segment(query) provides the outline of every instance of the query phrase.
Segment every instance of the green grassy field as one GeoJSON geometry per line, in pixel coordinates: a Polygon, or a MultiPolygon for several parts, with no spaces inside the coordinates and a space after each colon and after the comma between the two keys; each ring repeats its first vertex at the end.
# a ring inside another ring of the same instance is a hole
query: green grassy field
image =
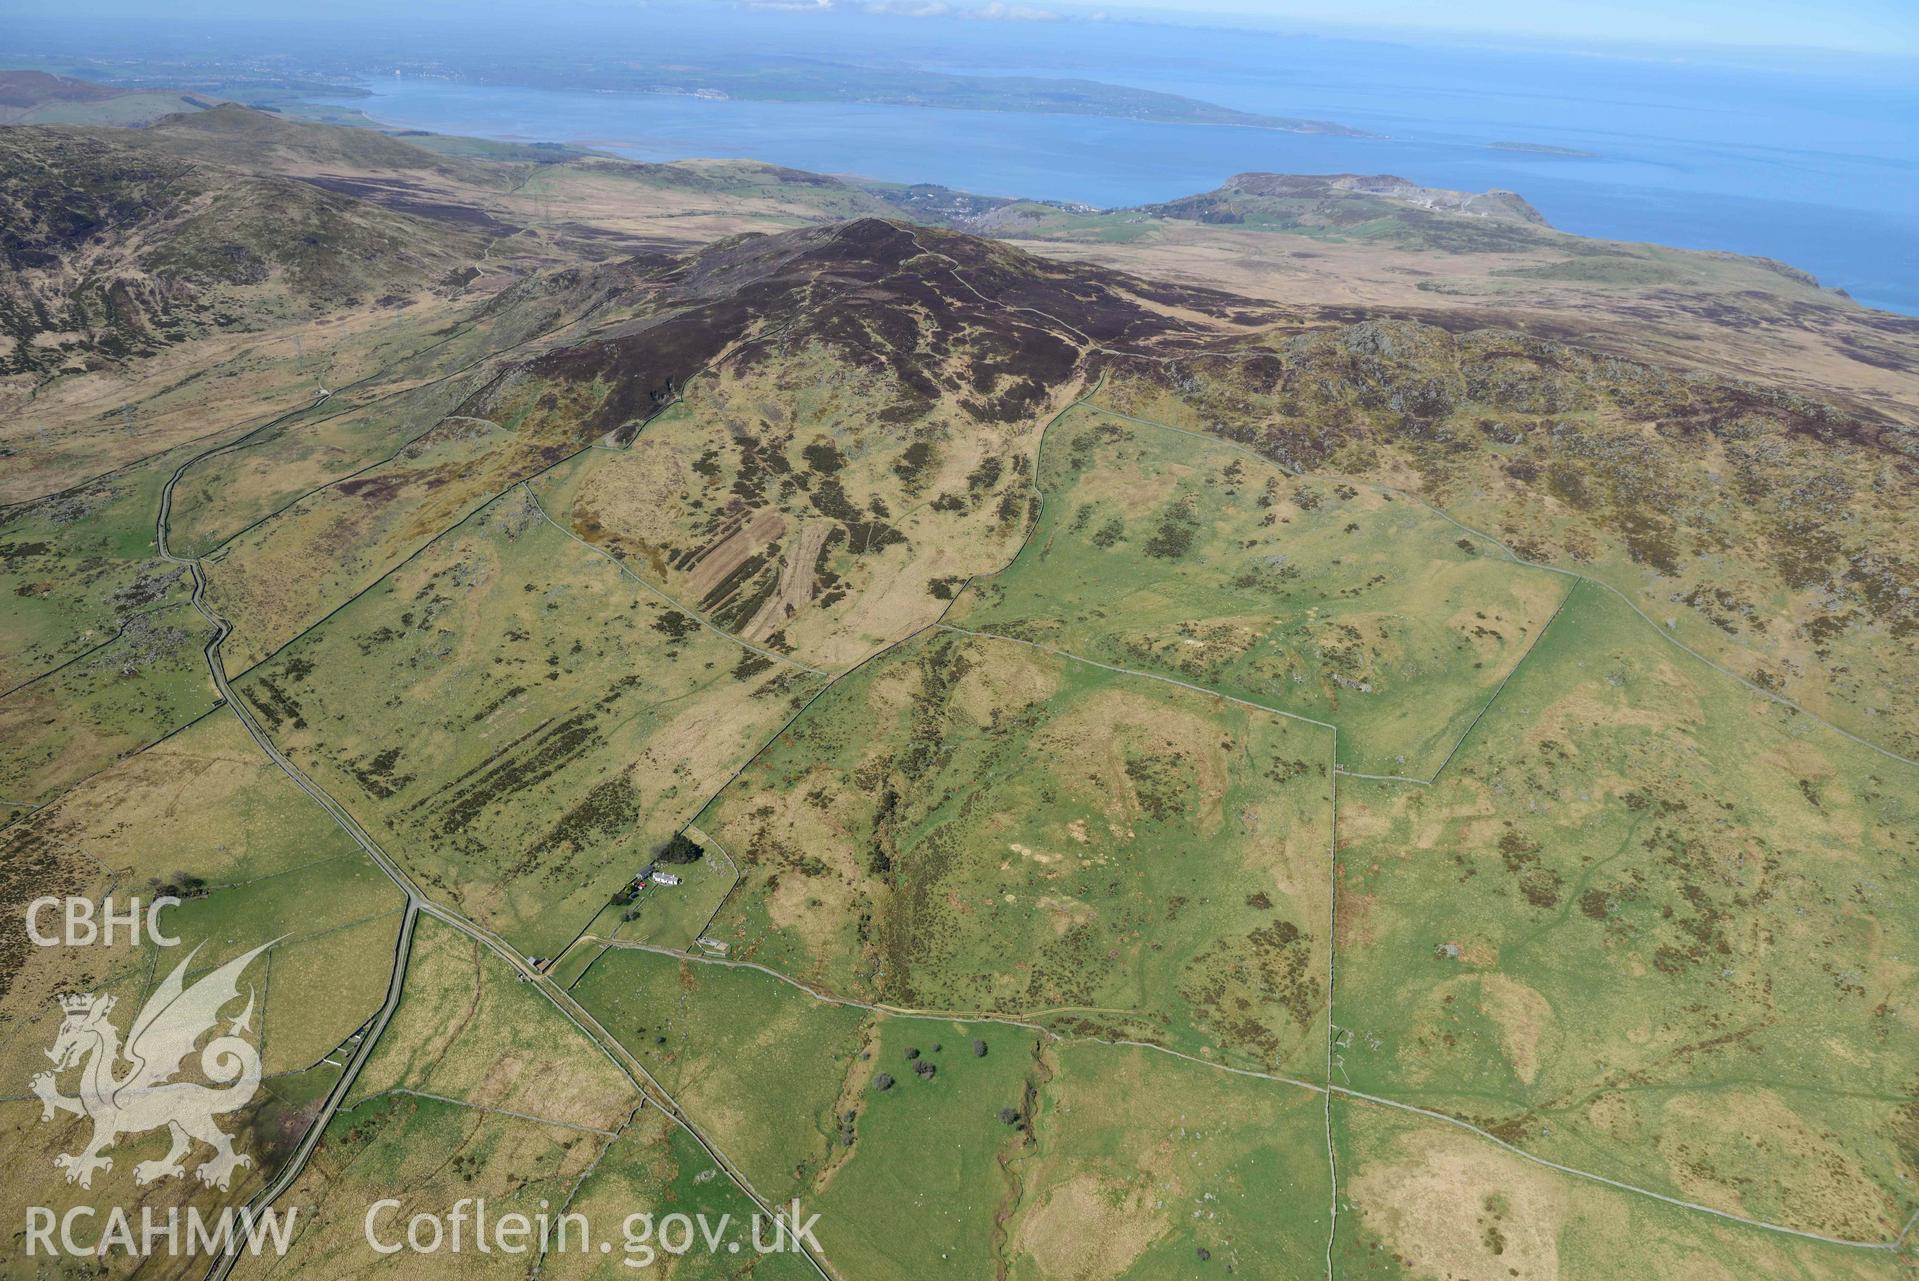
{"type": "Polygon", "coordinates": [[[726,858],[709,849],[704,856],[690,863],[661,868],[681,881],[673,887],[652,880],[628,905],[611,904],[589,927],[589,934],[689,950],[739,878],[726,858]]]}
{"type": "Polygon", "coordinates": [[[951,404],[882,374],[850,367],[828,351],[807,350],[697,379],[687,388],[686,399],[648,424],[642,442],[624,451],[592,451],[537,482],[543,505],[572,532],[619,557],[633,573],[723,627],[827,670],[843,670],[935,619],[967,576],[1000,567],[1016,551],[1028,517],[1030,458],[1037,422],[980,423],[951,404]]]}
{"type": "Polygon", "coordinates": [[[182,449],[56,495],[0,511],[0,596],[8,603],[0,615],[0,691],[6,691],[108,642],[133,614],[184,602],[191,588],[183,570],[159,560],[153,539],[160,492],[173,470],[190,455],[182,449]]]}
{"type": "Polygon", "coordinates": [[[615,947],[596,963],[575,991],[769,1199],[792,1197],[821,1218],[818,1235],[835,1265],[850,1275],[1004,1275],[1024,1279],[1189,1277],[1201,1263],[1252,1276],[1307,1276],[1326,1249],[1330,1195],[1322,1096],[1296,1085],[1241,1075],[1144,1048],[1061,1040],[1005,1023],[877,1014],[827,1003],[760,971],[615,947]]]}
{"type": "Polygon", "coordinates": [[[470,937],[428,916],[417,924],[402,1002],[354,1086],[353,1103],[400,1089],[423,1092],[469,1104],[593,1129],[616,1130],[640,1103],[624,1072],[584,1033],[565,1019],[504,960],[470,937]]]}
{"type": "Polygon", "coordinates": [[[1049,1047],[1032,1123],[1033,1145],[1010,1165],[1020,1187],[1019,1203],[1006,1228],[1007,1275],[1017,1281],[1054,1281],[1089,1276],[1137,1281],[1175,1281],[1218,1274],[1254,1277],[1310,1278],[1322,1275],[1332,1198],[1321,1095],[1296,1087],[1222,1072],[1143,1049],[1067,1042],[1049,1047]]]}
{"type": "Polygon", "coordinates": [[[1514,1277],[1550,1277],[1565,1281],[1606,1281],[1621,1277],[1681,1277],[1703,1281],[1790,1278],[1794,1281],[1894,1281],[1912,1275],[1911,1262],[1879,1250],[1848,1249],[1759,1230],[1625,1193],[1539,1166],[1445,1125],[1373,1106],[1341,1103],[1334,1108],[1341,1168],[1342,1213],[1333,1260],[1334,1275],[1352,1281],[1421,1281],[1439,1276],[1464,1281],[1510,1281],[1514,1277]]]}
{"type": "Polygon", "coordinates": [[[217,701],[202,654],[213,629],[183,600],[127,618],[117,637],[0,697],[0,796],[22,803],[41,803],[211,711],[217,701]]]}
{"type": "Polygon", "coordinates": [[[54,996],[125,979],[135,984],[122,1000],[132,1005],[196,946],[192,977],[260,944],[280,940],[247,976],[262,993],[254,1026],[269,1030],[271,1071],[308,1067],[354,1029],[380,1002],[390,964],[401,896],[342,833],[261,755],[230,713],[214,715],[84,782],[58,801],[0,831],[0,854],[13,873],[6,883],[10,914],[40,892],[115,899],[119,906],[171,892],[185,900],[162,916],[161,927],[182,941],[178,948],[129,945],[122,932],[111,947],[37,948],[18,938],[0,1006],[11,1029],[0,1050],[0,1068],[23,1080],[42,1067],[59,1015],[54,996]],[[328,980],[315,990],[314,972],[328,980]]]}
{"type": "Polygon", "coordinates": [[[1001,1249],[999,1222],[1018,1191],[1007,1165],[1029,1142],[1022,1124],[1000,1119],[1004,1108],[1025,1116],[1044,1068],[1036,1059],[1037,1034],[1001,1024],[885,1018],[869,1042],[872,1058],[860,1064],[875,1085],[882,1070],[898,1078],[891,1090],[867,1089],[860,1098],[854,1141],[843,1164],[827,1172],[805,1203],[822,1216],[817,1235],[830,1256],[851,1274],[974,1277],[992,1275],[1001,1249]],[[935,1075],[922,1079],[914,1069],[922,1061],[936,1068],[935,1075]],[[984,1042],[988,1053],[976,1056],[974,1041],[984,1042]]]}
{"type": "Polygon", "coordinates": [[[1436,787],[1341,780],[1340,1066],[1357,1088],[1465,1115],[1531,1151],[1734,1212],[1854,1239],[1894,1236],[1919,1203],[1909,1184],[1919,1028],[1908,1002],[1919,943],[1911,915],[1892,907],[1919,860],[1913,772],[1750,692],[1661,639],[1608,593],[1583,586],[1436,787]]]}
{"type": "Polygon", "coordinates": [[[548,1255],[541,1275],[583,1281],[608,1281],[635,1276],[662,1276],[681,1281],[797,1281],[819,1275],[800,1253],[776,1248],[780,1238],[772,1222],[761,1216],[759,1241],[770,1248],[764,1255],[754,1248],[755,1205],[686,1132],[650,1109],[641,1112],[576,1188],[569,1207],[592,1223],[617,1231],[613,1251],[571,1250],[548,1255]],[[671,1216],[703,1217],[720,1244],[711,1250],[696,1229],[690,1249],[680,1251],[686,1238],[671,1216]]]}
{"type": "Polygon", "coordinates": [[[1081,1030],[1165,1040],[1194,1052],[1272,1067],[1323,1060],[1332,735],[1315,727],[1167,684],[1066,661],[1014,643],[935,631],[862,669],[817,701],[698,820],[736,855],[746,879],[709,931],[734,951],[840,992],[913,1008],[1054,1018],[1081,1030]]]}
{"type": "Polygon", "coordinates": [[[1514,565],[1422,507],[1383,491],[1297,478],[1227,443],[1087,408],[1061,419],[1043,442],[1037,482],[1046,499],[1040,522],[1012,566],[967,588],[950,618],[956,625],[1025,639],[1109,664],[1158,673],[1339,727],[1341,767],[1371,773],[1430,777],[1550,619],[1567,586],[1557,575],[1514,565]]]}
{"type": "Polygon", "coordinates": [[[781,665],[766,664],[643,592],[604,557],[565,538],[517,489],[486,508],[252,673],[239,686],[290,754],[347,803],[425,887],[533,955],[554,957],[812,688],[815,678],[781,665]]]}
{"type": "MultiPolygon", "coordinates": [[[[259,1051],[265,1079],[257,1095],[222,1124],[254,1165],[237,1172],[228,1190],[208,1189],[191,1177],[142,1188],[133,1181],[139,1163],[159,1159],[169,1147],[165,1130],[123,1134],[109,1153],[115,1163],[86,1189],[67,1184],[52,1158],[84,1148],[91,1126],[87,1118],[63,1115],[41,1123],[39,1102],[7,1104],[0,1121],[11,1165],[6,1196],[9,1214],[24,1206],[194,1205],[207,1212],[238,1204],[258,1191],[314,1119],[340,1068],[333,1051],[377,1009],[386,990],[399,923],[401,896],[344,835],[261,754],[232,715],[221,711],[79,783],[63,797],[0,831],[6,913],[14,922],[0,994],[0,1072],[22,1085],[48,1067],[65,993],[91,992],[115,998],[114,1024],[124,1033],[173,968],[184,965],[187,984],[247,950],[268,946],[240,978],[251,1012],[234,1003],[222,1013],[240,1022],[259,1051]],[[46,893],[112,899],[118,911],[168,892],[184,899],[158,921],[176,946],[131,942],[122,930],[110,946],[30,947],[17,927],[26,896],[46,893]]],[[[153,1261],[140,1275],[197,1276],[185,1257],[153,1261]]],[[[64,1094],[77,1092],[77,1072],[66,1071],[56,1083],[64,1094]]],[[[187,1056],[186,1080],[200,1076],[200,1058],[187,1056]]],[[[203,1147],[189,1157],[189,1169],[207,1154],[203,1147]]]]}
{"type": "Polygon", "coordinates": [[[766,974],[615,949],[597,963],[577,992],[644,1062],[768,1197],[797,1195],[808,1212],[822,1215],[816,1234],[830,1257],[850,1275],[990,1275],[1000,1242],[995,1218],[1009,1207],[1018,1186],[1004,1166],[1025,1143],[1023,1129],[1001,1118],[1002,1108],[1024,1114],[1035,1081],[1037,1033],[1002,1024],[869,1016],[862,1011],[824,1004],[766,974]]]}
{"type": "Polygon", "coordinates": [[[764,1196],[779,1200],[806,1191],[832,1153],[838,1107],[869,1022],[863,1011],[822,1004],[768,975],[615,947],[602,955],[574,988],[574,996],[627,1047],[663,1088],[681,1103],[764,1196]]]}

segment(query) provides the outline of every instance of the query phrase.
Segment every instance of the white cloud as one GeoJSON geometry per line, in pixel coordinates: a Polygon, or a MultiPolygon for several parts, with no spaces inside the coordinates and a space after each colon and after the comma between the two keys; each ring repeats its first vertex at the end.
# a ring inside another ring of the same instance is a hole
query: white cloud
{"type": "Polygon", "coordinates": [[[995,0],[983,5],[955,5],[942,0],[869,0],[863,7],[867,13],[914,18],[952,17],[1014,22],[1054,22],[1064,20],[1064,15],[1044,8],[995,0]]]}
{"type": "Polygon", "coordinates": [[[1062,20],[1062,15],[1049,10],[1029,6],[1004,3],[1000,0],[993,1],[978,9],[969,11],[970,16],[991,20],[1027,22],[1050,22],[1062,20]]]}

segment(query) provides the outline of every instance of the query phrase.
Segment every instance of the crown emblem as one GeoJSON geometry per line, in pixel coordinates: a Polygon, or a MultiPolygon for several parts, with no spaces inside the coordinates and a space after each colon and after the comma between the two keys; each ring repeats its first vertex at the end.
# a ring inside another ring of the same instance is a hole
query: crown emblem
{"type": "Polygon", "coordinates": [[[214,1150],[193,1172],[201,1184],[227,1191],[237,1170],[253,1165],[252,1158],[235,1150],[232,1136],[219,1126],[218,1118],[245,1106],[261,1085],[261,1065],[257,1046],[244,1037],[255,1003],[250,991],[246,1011],[220,1031],[222,1009],[240,998],[240,976],[276,939],[237,956],[189,985],[185,977],[198,949],[180,961],[146,998],[121,1044],[119,1030],[106,1020],[117,999],[109,994],[58,993],[55,1000],[64,1017],[45,1056],[53,1066],[30,1077],[30,1090],[41,1103],[40,1121],[48,1122],[63,1113],[92,1121],[93,1136],[81,1151],[57,1155],[53,1163],[71,1184],[90,1189],[95,1172],[112,1169],[113,1159],[104,1152],[121,1138],[155,1130],[169,1130],[174,1143],[166,1157],[137,1163],[131,1172],[136,1186],[185,1175],[183,1160],[198,1143],[214,1150]],[[80,1092],[71,1096],[61,1093],[58,1076],[78,1071],[80,1092]],[[177,1079],[196,1056],[199,1081],[177,1079]]]}

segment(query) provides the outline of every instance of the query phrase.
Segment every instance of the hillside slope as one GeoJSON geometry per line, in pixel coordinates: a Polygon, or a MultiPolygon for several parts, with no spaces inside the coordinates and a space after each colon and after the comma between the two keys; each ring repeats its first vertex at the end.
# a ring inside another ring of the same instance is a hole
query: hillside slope
{"type": "Polygon", "coordinates": [[[235,174],[108,138],[60,130],[22,127],[0,131],[0,328],[7,343],[0,374],[49,373],[95,361],[135,359],[212,330],[366,306],[430,286],[481,252],[485,241],[468,228],[393,212],[289,179],[235,174]]]}
{"type": "MultiPolygon", "coordinates": [[[[1918,426],[1896,368],[1808,357],[1874,318],[1776,267],[1562,237],[1514,198],[1452,196],[1375,179],[1246,178],[1174,213],[1040,211],[1046,239],[1017,243],[880,216],[885,196],[773,165],[486,157],[222,109],[146,130],[0,129],[11,349],[0,512],[0,907],[17,918],[37,895],[181,891],[169,924],[211,958],[262,954],[254,1028],[273,1087],[235,1118],[232,1179],[148,1180],[166,1136],[128,1134],[82,1188],[54,1160],[86,1137],[27,1095],[0,1104],[19,1203],[234,1206],[281,1182],[303,1211],[288,1258],[239,1263],[305,1281],[358,1270],[363,1206],[563,1205],[610,1216],[792,1197],[819,1210],[818,1260],[741,1258],[754,1276],[1297,1277],[1894,1276],[1908,1269],[1919,1141],[1912,881],[1919,872],[1918,426]],[[1800,317],[1796,350],[1742,316],[1800,317]],[[1668,265],[1700,274],[1685,286],[1629,278],[1668,265]]],[[[0,1013],[15,1081],[45,1072],[66,992],[145,993],[170,958],[155,947],[39,948],[4,939],[0,1013]]],[[[909,191],[906,205],[1017,221],[1021,208],[909,191]]],[[[613,1266],[557,1250],[539,1262],[557,1278],[613,1266]]]]}
{"type": "Polygon", "coordinates": [[[35,124],[81,124],[129,127],[149,124],[167,115],[213,108],[219,100],[203,94],[173,90],[108,86],[34,70],[0,70],[0,125],[35,124]]]}

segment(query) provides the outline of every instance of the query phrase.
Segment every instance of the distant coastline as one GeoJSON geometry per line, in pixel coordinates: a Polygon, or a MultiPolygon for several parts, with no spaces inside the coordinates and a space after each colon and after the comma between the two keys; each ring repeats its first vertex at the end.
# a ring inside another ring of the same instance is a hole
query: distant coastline
{"type": "Polygon", "coordinates": [[[685,96],[711,102],[840,103],[915,108],[1083,116],[1154,123],[1224,125],[1353,138],[1378,136],[1338,121],[1239,110],[1191,96],[1088,79],[1024,75],[982,75],[856,66],[797,58],[740,60],[726,65],[515,67],[509,73],[484,69],[448,79],[476,86],[685,96]]]}
{"type": "Polygon", "coordinates": [[[1496,141],[1485,145],[1494,150],[1563,158],[1600,159],[1600,153],[1580,148],[1514,141],[1496,141]]]}

